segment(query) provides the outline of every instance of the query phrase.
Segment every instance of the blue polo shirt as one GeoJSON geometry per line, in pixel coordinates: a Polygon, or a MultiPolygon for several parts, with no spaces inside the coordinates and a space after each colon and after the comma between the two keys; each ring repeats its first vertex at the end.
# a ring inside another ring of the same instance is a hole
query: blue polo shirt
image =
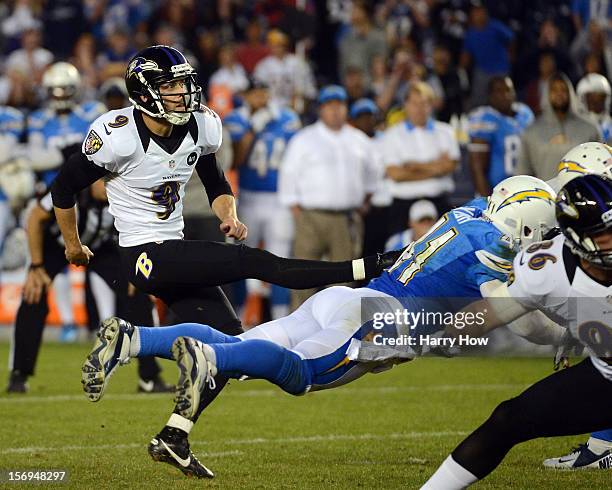
{"type": "Polygon", "coordinates": [[[507,48],[514,37],[513,31],[502,23],[492,18],[483,29],[479,30],[472,28],[468,29],[464,41],[464,50],[468,52],[472,57],[477,68],[487,73],[492,74],[508,73],[510,69],[510,65],[507,48]]]}

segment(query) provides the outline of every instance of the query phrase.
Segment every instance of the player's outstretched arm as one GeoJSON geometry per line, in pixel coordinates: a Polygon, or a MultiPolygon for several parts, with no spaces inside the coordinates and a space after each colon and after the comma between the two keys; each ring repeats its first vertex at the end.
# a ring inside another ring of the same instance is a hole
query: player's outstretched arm
{"type": "Polygon", "coordinates": [[[484,298],[470,304],[461,311],[466,315],[470,314],[477,318],[481,317],[485,320],[481,322],[472,322],[460,328],[450,324],[446,329],[446,334],[452,337],[457,337],[460,335],[468,335],[472,337],[479,337],[499,327],[507,324],[527,314],[530,310],[514,299],[508,291],[507,283],[496,282],[492,287],[482,289],[486,285],[481,286],[484,298]]]}
{"type": "Polygon", "coordinates": [[[75,198],[76,194],[110,172],[92,163],[80,152],[72,155],[61,168],[51,187],[51,191],[57,222],[62,234],[65,243],[67,260],[71,263],[77,265],[86,265],[93,254],[88,248],[81,243],[78,232],[76,214],[75,198]]]}

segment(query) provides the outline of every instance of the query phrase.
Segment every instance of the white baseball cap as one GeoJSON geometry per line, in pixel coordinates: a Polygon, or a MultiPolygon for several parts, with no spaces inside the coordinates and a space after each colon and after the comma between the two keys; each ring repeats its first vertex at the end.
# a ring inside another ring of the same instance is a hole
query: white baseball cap
{"type": "Polygon", "coordinates": [[[432,202],[428,200],[422,199],[414,202],[410,208],[409,215],[409,222],[417,222],[423,219],[428,218],[435,220],[439,217],[438,212],[435,206],[432,202]]]}

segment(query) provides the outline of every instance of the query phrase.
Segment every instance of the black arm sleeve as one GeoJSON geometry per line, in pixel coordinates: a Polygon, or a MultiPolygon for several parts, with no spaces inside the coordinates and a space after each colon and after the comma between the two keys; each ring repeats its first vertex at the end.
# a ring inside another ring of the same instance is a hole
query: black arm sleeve
{"type": "Polygon", "coordinates": [[[81,143],[76,143],[65,147],[60,150],[62,154],[64,163],[68,161],[69,157],[73,154],[78,152],[79,154],[81,151],[81,143]]]}
{"type": "Polygon", "coordinates": [[[209,202],[211,205],[215,199],[221,195],[229,195],[233,196],[233,192],[229,183],[226,179],[223,171],[218,164],[216,160],[215,154],[209,154],[207,155],[202,155],[196,164],[196,170],[200,179],[205,187],[209,202]]]}
{"type": "Polygon", "coordinates": [[[99,179],[110,173],[109,171],[99,166],[88,160],[82,152],[78,152],[72,154],[66,163],[62,165],[58,174],[51,185],[51,192],[54,206],[63,209],[69,209],[75,205],[75,195],[99,179]]]}

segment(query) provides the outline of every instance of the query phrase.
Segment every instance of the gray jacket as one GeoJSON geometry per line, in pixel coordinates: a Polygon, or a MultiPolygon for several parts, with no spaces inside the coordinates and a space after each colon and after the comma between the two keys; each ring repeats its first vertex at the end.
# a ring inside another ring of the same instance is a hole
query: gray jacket
{"type": "Polygon", "coordinates": [[[578,144],[590,141],[601,141],[601,134],[596,124],[579,114],[576,96],[571,82],[566,79],[570,95],[570,108],[564,121],[559,120],[552,109],[548,95],[548,85],[542,94],[541,103],[542,113],[536,120],[522,135],[522,152],[516,168],[516,175],[524,174],[531,175],[544,180],[552,179],[557,173],[558,165],[565,153],[578,144]]]}

